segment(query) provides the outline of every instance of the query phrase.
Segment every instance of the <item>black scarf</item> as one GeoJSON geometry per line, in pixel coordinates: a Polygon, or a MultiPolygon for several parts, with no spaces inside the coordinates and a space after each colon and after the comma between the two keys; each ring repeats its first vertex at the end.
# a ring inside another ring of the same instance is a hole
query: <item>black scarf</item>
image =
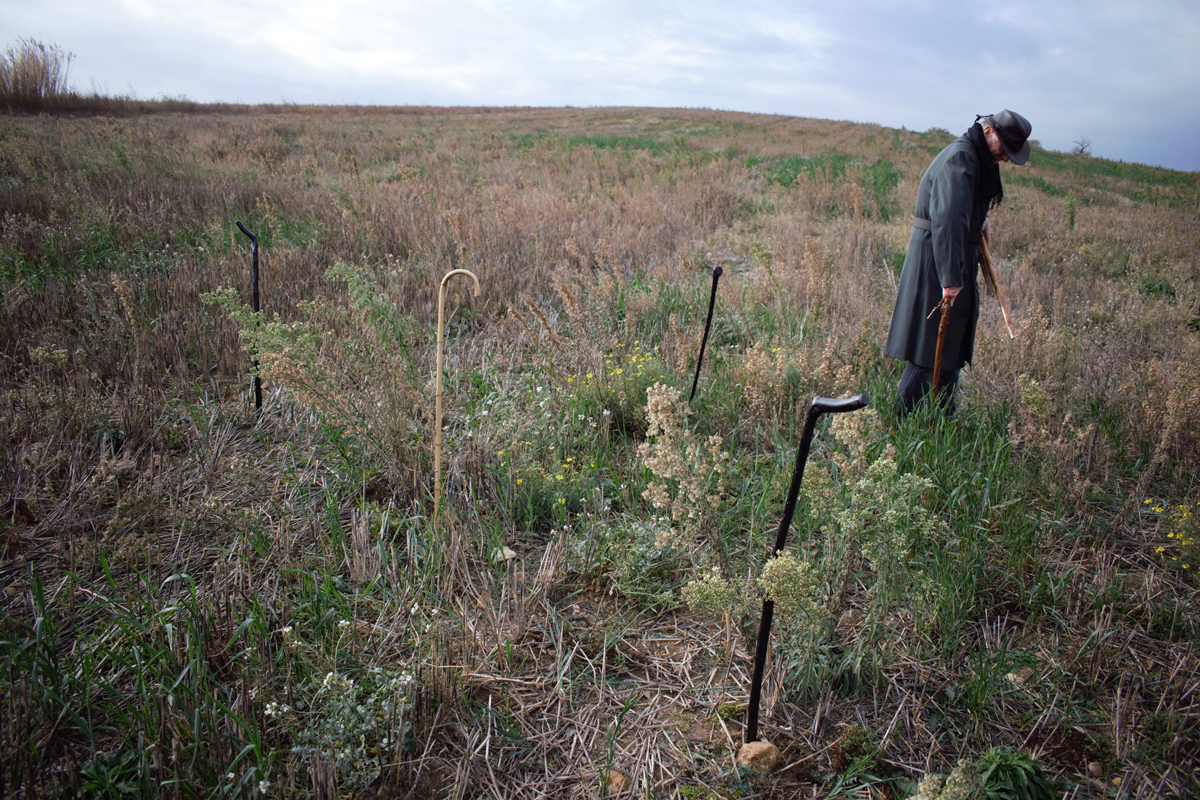
{"type": "Polygon", "coordinates": [[[977,121],[966,133],[978,156],[979,167],[975,179],[975,188],[976,196],[990,197],[989,208],[993,208],[999,205],[1003,198],[1003,190],[1001,182],[999,168],[989,147],[981,124],[977,121]]]}

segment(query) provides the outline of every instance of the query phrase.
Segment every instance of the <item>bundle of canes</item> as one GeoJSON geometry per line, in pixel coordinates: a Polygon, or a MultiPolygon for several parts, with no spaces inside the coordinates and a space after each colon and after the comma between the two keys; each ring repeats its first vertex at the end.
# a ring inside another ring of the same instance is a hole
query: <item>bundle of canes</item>
{"type": "Polygon", "coordinates": [[[1010,323],[1010,313],[1002,294],[996,275],[996,267],[991,255],[987,240],[985,237],[981,242],[981,256],[980,264],[985,282],[992,293],[998,300],[1010,339],[1016,339],[1010,323]]]}

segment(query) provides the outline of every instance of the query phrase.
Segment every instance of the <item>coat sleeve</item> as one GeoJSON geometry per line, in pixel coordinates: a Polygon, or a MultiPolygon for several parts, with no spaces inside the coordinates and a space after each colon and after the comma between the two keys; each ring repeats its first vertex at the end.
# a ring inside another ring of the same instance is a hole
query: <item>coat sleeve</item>
{"type": "Polygon", "coordinates": [[[967,240],[974,190],[975,164],[970,151],[961,150],[949,156],[931,182],[930,197],[931,244],[935,268],[941,286],[965,286],[967,273],[967,240]]]}

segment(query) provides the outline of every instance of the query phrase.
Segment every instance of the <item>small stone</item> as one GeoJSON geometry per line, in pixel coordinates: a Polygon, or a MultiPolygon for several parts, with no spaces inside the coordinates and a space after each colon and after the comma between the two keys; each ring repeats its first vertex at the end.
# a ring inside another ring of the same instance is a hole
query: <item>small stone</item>
{"type": "Polygon", "coordinates": [[[764,741],[746,742],[739,751],[737,762],[740,767],[746,767],[757,772],[770,772],[777,767],[781,757],[779,749],[770,743],[764,741]]]}
{"type": "Polygon", "coordinates": [[[607,790],[609,794],[618,794],[631,788],[631,782],[628,776],[619,771],[612,769],[601,771],[602,786],[607,783],[607,790]]]}
{"type": "Polygon", "coordinates": [[[1090,775],[1094,778],[1098,778],[1102,776],[1103,772],[1103,766],[1098,762],[1095,761],[1088,763],[1087,768],[1090,775]]]}
{"type": "Polygon", "coordinates": [[[1005,678],[1015,685],[1021,686],[1030,682],[1034,676],[1034,670],[1030,667],[1026,667],[1016,672],[1007,674],[1005,678]]]}
{"type": "Polygon", "coordinates": [[[509,561],[518,557],[518,555],[515,551],[505,545],[504,547],[498,548],[493,554],[493,561],[497,563],[509,561]]]}
{"type": "Polygon", "coordinates": [[[1111,780],[1112,785],[1116,786],[1120,786],[1122,782],[1122,779],[1119,775],[1111,780]]]}

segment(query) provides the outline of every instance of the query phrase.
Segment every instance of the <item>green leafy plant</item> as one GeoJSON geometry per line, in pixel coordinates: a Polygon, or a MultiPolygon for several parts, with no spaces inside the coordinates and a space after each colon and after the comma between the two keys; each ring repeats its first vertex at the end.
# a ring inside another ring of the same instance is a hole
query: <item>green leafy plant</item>
{"type": "Polygon", "coordinates": [[[104,798],[137,797],[142,795],[145,787],[140,773],[138,753],[132,749],[118,753],[100,754],[81,769],[81,788],[85,797],[104,798]]]}
{"type": "MultiPolygon", "coordinates": [[[[297,713],[294,752],[307,757],[316,754],[331,756],[341,777],[340,785],[350,788],[366,788],[376,780],[391,756],[400,751],[409,723],[405,716],[412,703],[413,676],[410,671],[369,667],[359,683],[345,674],[329,672],[321,682],[313,685],[308,709],[297,713]]],[[[274,715],[288,714],[289,708],[276,706],[268,708],[268,713],[274,715]]]]}
{"type": "Polygon", "coordinates": [[[220,307],[240,326],[239,335],[249,355],[259,363],[263,382],[284,387],[296,401],[318,412],[328,427],[329,437],[348,459],[350,469],[375,471],[380,464],[396,473],[411,470],[412,464],[422,464],[425,408],[414,347],[411,318],[400,313],[381,286],[363,268],[339,262],[325,272],[328,279],[345,281],[349,304],[344,307],[330,302],[301,302],[302,318],[296,321],[266,320],[263,314],[253,312],[229,286],[203,295],[201,300],[220,307]]]}
{"type": "Polygon", "coordinates": [[[676,598],[680,577],[692,562],[669,528],[657,520],[644,521],[623,515],[607,520],[596,519],[576,535],[569,535],[566,556],[567,565],[578,573],[602,578],[610,583],[610,592],[619,593],[648,607],[657,607],[676,598]]]}
{"type": "Polygon", "coordinates": [[[830,762],[833,773],[827,777],[828,791],[827,797],[833,799],[874,796],[876,791],[868,787],[885,788],[890,796],[904,795],[911,782],[901,776],[890,774],[891,770],[880,762],[883,752],[871,731],[858,724],[851,724],[829,750],[830,762]]]}
{"type": "Polygon", "coordinates": [[[988,800],[1052,800],[1056,795],[1052,784],[1043,771],[1041,763],[1025,753],[1008,748],[999,747],[988,750],[978,761],[976,766],[983,795],[988,800]]]}

